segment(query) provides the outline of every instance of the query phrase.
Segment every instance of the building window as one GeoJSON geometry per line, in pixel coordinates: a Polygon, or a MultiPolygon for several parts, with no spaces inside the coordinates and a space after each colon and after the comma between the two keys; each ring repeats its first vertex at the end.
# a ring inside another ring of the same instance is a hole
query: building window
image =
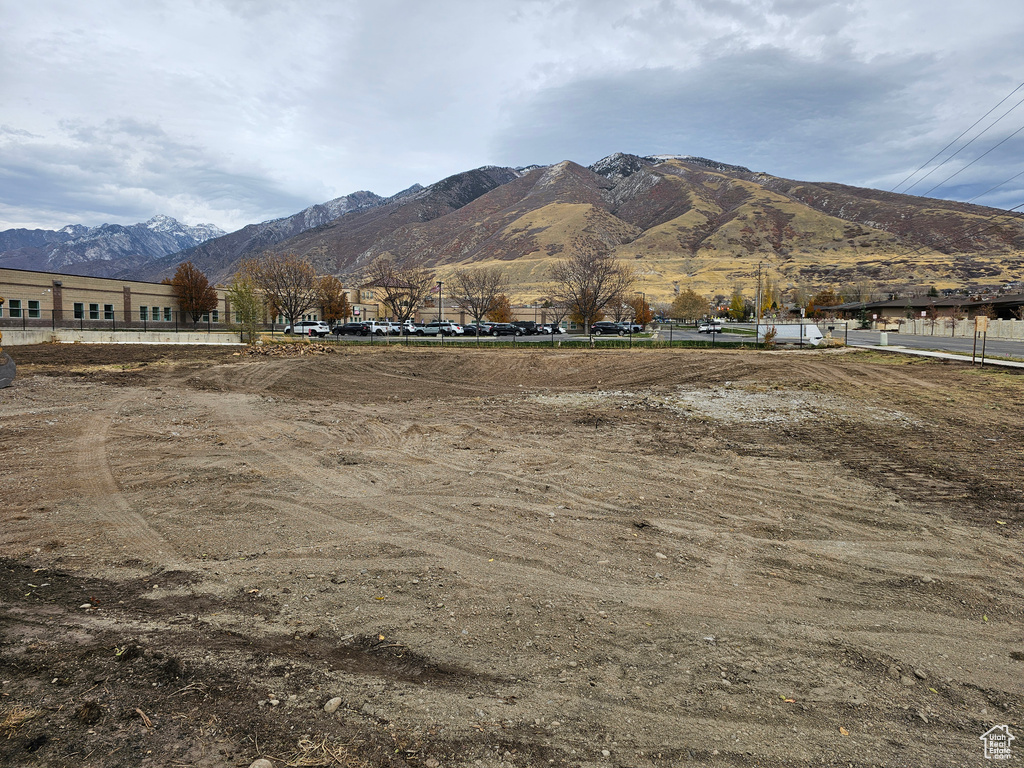
{"type": "Polygon", "coordinates": [[[104,304],[104,320],[114,320],[114,305],[108,304],[104,304]]]}
{"type": "Polygon", "coordinates": [[[9,315],[12,318],[18,318],[22,316],[21,300],[13,299],[8,301],[9,315]]]}
{"type": "Polygon", "coordinates": [[[172,309],[169,307],[164,307],[163,311],[164,313],[164,321],[168,322],[172,321],[172,309]]]}
{"type": "Polygon", "coordinates": [[[73,306],[74,306],[74,319],[84,319],[84,304],[81,302],[75,302],[73,306]]]}
{"type": "Polygon", "coordinates": [[[212,321],[215,323],[219,322],[219,310],[213,310],[212,315],[212,321]]]}
{"type": "Polygon", "coordinates": [[[28,314],[29,318],[41,318],[40,304],[39,300],[28,300],[28,314]]]}
{"type": "Polygon", "coordinates": [[[154,306],[151,314],[152,320],[156,321],[160,321],[160,307],[154,306]]]}
{"type": "Polygon", "coordinates": [[[89,320],[99,320],[99,304],[95,303],[90,303],[89,308],[89,320]]]}
{"type": "Polygon", "coordinates": [[[139,319],[142,321],[148,321],[148,308],[145,306],[140,306],[139,311],[139,319]]]}

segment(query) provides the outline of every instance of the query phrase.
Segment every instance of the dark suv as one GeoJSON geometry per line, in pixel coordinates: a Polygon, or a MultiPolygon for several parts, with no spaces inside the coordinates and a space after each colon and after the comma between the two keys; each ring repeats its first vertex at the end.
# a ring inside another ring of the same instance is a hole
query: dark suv
{"type": "Polygon", "coordinates": [[[349,322],[342,325],[335,326],[333,331],[336,335],[353,334],[364,335],[364,336],[369,334],[369,325],[364,322],[349,322]]]}
{"type": "Polygon", "coordinates": [[[511,324],[521,330],[521,335],[533,335],[539,333],[537,324],[533,321],[513,321],[511,324]]]}
{"type": "Polygon", "coordinates": [[[511,323],[490,323],[487,331],[490,335],[496,337],[502,335],[511,335],[518,336],[523,335],[523,331],[515,325],[511,323]]]}
{"type": "Polygon", "coordinates": [[[628,329],[621,324],[609,321],[599,321],[592,324],[590,328],[592,334],[597,335],[608,334],[612,334],[621,336],[627,333],[628,329]]]}

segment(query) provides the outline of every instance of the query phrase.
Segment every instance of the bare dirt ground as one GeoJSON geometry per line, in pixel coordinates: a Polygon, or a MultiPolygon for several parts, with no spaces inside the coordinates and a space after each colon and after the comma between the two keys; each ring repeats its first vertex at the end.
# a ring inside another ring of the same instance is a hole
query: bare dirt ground
{"type": "Polygon", "coordinates": [[[20,367],[14,387],[0,391],[0,766],[246,766],[261,756],[276,766],[984,766],[980,736],[993,725],[1009,724],[1019,737],[1024,694],[1024,377],[1005,371],[855,352],[470,350],[338,347],[329,354],[275,357],[208,348],[51,345],[11,349],[20,367]]]}

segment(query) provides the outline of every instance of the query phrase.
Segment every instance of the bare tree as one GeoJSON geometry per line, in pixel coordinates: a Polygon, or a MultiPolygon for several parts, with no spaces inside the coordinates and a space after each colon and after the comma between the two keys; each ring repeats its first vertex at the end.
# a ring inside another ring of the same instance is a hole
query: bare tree
{"type": "Polygon", "coordinates": [[[390,257],[382,257],[372,263],[366,273],[366,282],[372,286],[378,298],[396,320],[401,323],[412,318],[437,284],[433,273],[426,269],[413,267],[398,267],[390,257]]]}
{"type": "Polygon", "coordinates": [[[997,319],[997,314],[994,308],[991,304],[985,304],[980,306],[975,310],[974,315],[975,317],[982,316],[991,319],[997,319]]]}
{"type": "Polygon", "coordinates": [[[611,316],[614,322],[620,323],[630,315],[631,308],[624,296],[618,295],[610,300],[606,306],[607,311],[611,316]]]}
{"type": "Polygon", "coordinates": [[[258,258],[246,260],[240,265],[239,274],[250,281],[265,295],[274,315],[283,315],[292,327],[309,310],[318,306],[319,300],[318,290],[320,282],[313,267],[308,260],[293,254],[274,254],[267,252],[258,258]]]}
{"type": "Polygon", "coordinates": [[[464,269],[457,270],[447,282],[448,289],[447,294],[454,303],[472,317],[474,322],[479,324],[483,317],[494,309],[497,298],[507,290],[508,281],[504,271],[498,268],[470,270],[464,269]]]}
{"type": "Polygon", "coordinates": [[[179,305],[180,311],[191,316],[194,324],[204,315],[216,309],[218,300],[216,291],[210,284],[205,274],[189,261],[179,265],[173,277],[169,282],[173,286],[179,305]]]}
{"type": "Polygon", "coordinates": [[[935,327],[938,316],[938,309],[933,302],[926,310],[927,314],[926,316],[930,324],[931,331],[931,335],[935,335],[935,327]]]}
{"type": "Polygon", "coordinates": [[[556,283],[554,298],[566,304],[570,312],[582,320],[585,332],[589,332],[590,324],[598,318],[603,310],[610,302],[627,294],[630,290],[635,278],[633,271],[629,266],[622,264],[603,244],[599,243],[589,249],[581,250],[567,259],[557,262],[552,268],[552,276],[556,283]]]}
{"type": "Polygon", "coordinates": [[[569,313],[569,307],[563,300],[548,298],[543,304],[547,321],[554,325],[559,326],[569,313]]]}
{"type": "Polygon", "coordinates": [[[953,305],[950,312],[951,337],[955,336],[957,322],[966,318],[966,313],[961,305],[953,305]]]}

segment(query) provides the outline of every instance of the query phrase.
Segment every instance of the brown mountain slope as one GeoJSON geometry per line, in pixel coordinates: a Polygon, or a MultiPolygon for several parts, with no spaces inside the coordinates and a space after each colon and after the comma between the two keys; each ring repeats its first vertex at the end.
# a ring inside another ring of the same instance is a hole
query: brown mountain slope
{"type": "Polygon", "coordinates": [[[654,300],[668,299],[683,286],[708,294],[728,294],[736,285],[750,294],[759,265],[779,287],[867,284],[876,290],[913,284],[953,285],[1019,279],[1023,267],[1024,227],[1015,219],[991,220],[1000,212],[982,207],[831,184],[792,181],[698,158],[646,158],[615,154],[588,169],[568,161],[527,171],[489,167],[456,175],[387,204],[348,213],[327,224],[271,246],[273,250],[309,256],[321,271],[343,275],[348,283],[358,282],[367,265],[381,256],[436,268],[441,279],[458,267],[500,266],[509,273],[515,299],[527,302],[550,292],[549,270],[556,260],[581,250],[608,249],[633,266],[640,277],[636,286],[654,300]]]}
{"type": "Polygon", "coordinates": [[[419,262],[424,258],[413,247],[417,240],[417,228],[428,222],[445,217],[476,199],[518,178],[517,172],[509,168],[485,167],[449,177],[427,188],[384,205],[347,214],[325,225],[275,245],[271,251],[296,253],[309,258],[323,272],[348,275],[357,274],[382,252],[378,243],[399,231],[404,233],[402,240],[410,243],[403,257],[419,262]]]}

